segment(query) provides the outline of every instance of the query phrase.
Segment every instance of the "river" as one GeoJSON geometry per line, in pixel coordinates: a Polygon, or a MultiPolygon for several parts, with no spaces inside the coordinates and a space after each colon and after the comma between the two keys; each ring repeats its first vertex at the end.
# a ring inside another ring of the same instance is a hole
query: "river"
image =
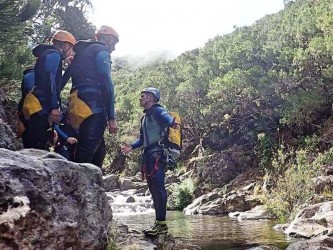
{"type": "MultiPolygon", "coordinates": [[[[274,247],[278,249],[285,249],[293,240],[287,237],[282,233],[277,232],[273,229],[274,221],[262,220],[241,221],[225,216],[211,216],[205,215],[185,216],[182,212],[174,211],[168,211],[167,216],[169,231],[174,237],[180,237],[202,247],[202,249],[209,250],[234,250],[249,249],[264,245],[274,247]]],[[[116,222],[128,225],[130,229],[134,229],[140,231],[150,226],[154,221],[154,213],[152,209],[144,212],[128,213],[114,213],[114,219],[116,222]]]]}

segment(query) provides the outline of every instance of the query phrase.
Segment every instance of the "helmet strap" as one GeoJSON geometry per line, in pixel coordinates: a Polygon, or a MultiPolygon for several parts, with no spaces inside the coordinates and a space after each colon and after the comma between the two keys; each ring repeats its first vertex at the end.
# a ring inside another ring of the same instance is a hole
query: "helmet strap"
{"type": "MultiPolygon", "coordinates": [[[[67,52],[72,49],[72,46],[66,46],[66,44],[64,44],[61,48],[63,52],[63,56],[66,56],[67,52]],[[66,49],[63,48],[64,46],[65,48],[66,49]]],[[[66,59],[71,56],[73,55],[70,55],[66,58],[64,59],[66,59]]]]}

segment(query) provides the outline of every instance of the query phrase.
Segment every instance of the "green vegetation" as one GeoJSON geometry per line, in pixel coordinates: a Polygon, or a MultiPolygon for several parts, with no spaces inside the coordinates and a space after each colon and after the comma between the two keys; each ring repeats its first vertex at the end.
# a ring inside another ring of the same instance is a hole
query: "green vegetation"
{"type": "MultiPolygon", "coordinates": [[[[331,107],[333,100],[333,6],[331,0],[299,0],[286,2],[285,9],[276,14],[266,16],[251,26],[238,28],[228,35],[218,36],[208,42],[203,48],[185,52],[174,60],[168,60],[158,57],[150,64],[146,62],[140,66],[138,61],[132,62],[127,58],[113,58],[113,78],[116,90],[116,106],[120,132],[117,138],[108,136],[107,141],[108,151],[107,166],[115,159],[119,159],[119,142],[133,140],[138,134],[140,118],[142,114],[138,101],[140,90],[153,85],[161,90],[162,104],[170,110],[178,110],[182,116],[184,131],[184,145],[187,150],[183,157],[184,162],[203,152],[210,152],[214,157],[207,157],[207,166],[222,169],[225,162],[220,163],[217,155],[222,154],[233,156],[229,162],[237,158],[247,162],[245,167],[257,167],[265,172],[269,186],[264,199],[269,209],[282,219],[287,219],[301,204],[310,200],[314,195],[311,179],[320,173],[320,167],[331,162],[332,140],[326,124],[331,115],[331,107]],[[210,164],[209,159],[213,159],[216,164],[210,164]]],[[[32,1],[9,1],[2,3],[0,13],[4,18],[0,20],[0,86],[5,92],[8,100],[18,100],[19,84],[23,68],[32,64],[34,60],[30,52],[32,46],[39,42],[45,42],[50,37],[52,29],[59,28],[67,29],[78,38],[91,38],[93,27],[84,16],[91,6],[90,1],[32,1]]],[[[186,204],[193,191],[188,182],[176,188],[174,206],[180,208],[186,204]]],[[[126,168],[124,173],[132,174],[137,171],[134,161],[137,158],[133,155],[126,159],[126,168]]],[[[194,162],[186,169],[195,171],[199,178],[205,166],[199,166],[194,162]]],[[[331,197],[331,190],[324,190],[323,197],[331,197]]],[[[204,183],[208,178],[197,181],[204,183]]]]}
{"type": "MultiPolygon", "coordinates": [[[[116,66],[113,76],[116,84],[118,117],[122,129],[120,137],[134,138],[137,134],[140,113],[137,102],[141,88],[153,85],[161,89],[163,105],[170,109],[177,109],[183,118],[184,125],[185,143],[194,150],[199,147],[214,153],[225,152],[233,152],[235,148],[243,152],[247,159],[252,158],[252,165],[266,171],[267,177],[272,180],[273,175],[277,181],[270,181],[270,190],[265,195],[265,201],[270,210],[283,220],[288,218],[301,204],[315,196],[311,179],[320,172],[319,158],[330,155],[329,150],[333,145],[331,141],[321,136],[323,126],[331,114],[331,106],[333,99],[333,63],[332,59],[333,43],[333,7],[330,0],[302,0],[287,3],[283,11],[263,18],[250,27],[237,28],[230,34],[216,37],[208,42],[203,48],[186,52],[172,61],[158,60],[151,64],[131,69],[128,64],[123,63],[126,58],[120,60],[125,67],[116,66]]],[[[175,190],[179,205],[186,196],[175,190]]]]}
{"type": "MultiPolygon", "coordinates": [[[[264,192],[264,202],[269,210],[278,217],[281,221],[285,221],[291,218],[303,204],[310,202],[310,199],[314,199],[317,195],[314,186],[314,182],[313,178],[320,175],[322,170],[322,167],[333,161],[333,148],[325,152],[315,154],[305,149],[301,149],[294,152],[290,150],[280,149],[274,158],[272,166],[274,168],[266,173],[266,180],[269,180],[274,188],[272,190],[264,192]]],[[[326,201],[332,198],[332,191],[325,189],[322,194],[326,201]]]]}
{"type": "MultiPolygon", "coordinates": [[[[67,30],[74,34],[78,38],[92,38],[94,33],[94,28],[90,22],[85,17],[91,6],[90,0],[82,0],[76,1],[70,0],[60,1],[54,0],[50,1],[30,0],[25,1],[20,0],[16,1],[2,1],[0,4],[0,69],[0,87],[7,83],[6,79],[15,80],[20,80],[24,68],[33,65],[34,59],[30,49],[38,43],[47,42],[55,30],[59,28],[67,30]]],[[[16,81],[16,87],[19,88],[19,83],[16,81]]]]}
{"type": "Polygon", "coordinates": [[[108,240],[106,248],[106,250],[119,250],[121,249],[117,246],[116,241],[118,233],[117,226],[115,223],[116,222],[114,222],[110,224],[108,230],[108,240]]]}
{"type": "MultiPolygon", "coordinates": [[[[267,16],[250,27],[236,28],[231,34],[216,37],[207,43],[205,47],[184,53],[173,61],[158,60],[151,64],[131,70],[128,64],[124,64],[124,58],[115,61],[114,80],[116,84],[118,117],[122,127],[122,136],[136,137],[140,112],[137,102],[140,90],[146,86],[153,85],[161,89],[162,103],[170,109],[176,109],[181,113],[186,129],[186,139],[197,146],[203,139],[205,147],[216,151],[225,150],[235,145],[241,146],[246,150],[258,149],[257,157],[268,157],[265,161],[269,161],[268,151],[263,155],[263,141],[259,134],[265,135],[266,150],[274,150],[279,142],[284,139],[280,137],[282,132],[289,130],[293,132],[291,136],[297,140],[304,136],[312,136],[330,114],[330,108],[332,101],[332,79],[333,67],[331,54],[333,50],[333,17],[329,14],[333,7],[330,1],[321,1],[306,0],[287,3],[285,10],[273,15],[267,16]]],[[[291,141],[284,141],[287,145],[291,141]]]]}
{"type": "Polygon", "coordinates": [[[179,185],[175,183],[172,187],[172,191],[171,195],[168,199],[168,208],[172,210],[181,210],[191,203],[193,198],[193,193],[195,189],[195,185],[191,179],[184,179],[179,185]]]}

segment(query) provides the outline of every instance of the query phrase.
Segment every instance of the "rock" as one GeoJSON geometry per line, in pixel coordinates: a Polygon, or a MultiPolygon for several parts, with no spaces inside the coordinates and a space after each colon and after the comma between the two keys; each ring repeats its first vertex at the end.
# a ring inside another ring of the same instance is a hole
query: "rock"
{"type": "Polygon", "coordinates": [[[290,226],[285,230],[285,234],[289,235],[288,236],[304,238],[311,238],[320,235],[325,235],[331,233],[332,233],[332,229],[327,229],[326,227],[322,226],[314,221],[294,221],[296,222],[292,222],[290,226]]]}
{"type": "Polygon", "coordinates": [[[178,178],[175,174],[168,174],[165,179],[165,184],[178,183],[180,182],[178,178]]]}
{"type": "Polygon", "coordinates": [[[145,239],[150,239],[148,240],[158,247],[154,249],[173,250],[184,250],[188,249],[195,250],[201,249],[200,247],[190,243],[184,241],[184,240],[177,238],[174,237],[170,234],[160,234],[162,235],[152,236],[146,236],[145,239]]]}
{"type": "Polygon", "coordinates": [[[228,216],[232,218],[236,218],[242,213],[240,212],[231,212],[227,215],[230,215],[228,216]]]}
{"type": "Polygon", "coordinates": [[[119,224],[114,225],[111,230],[110,230],[114,240],[113,244],[114,248],[112,248],[110,243],[107,249],[115,249],[130,250],[132,249],[149,250],[161,249],[166,250],[184,250],[188,249],[195,250],[201,248],[189,242],[184,241],[184,239],[176,238],[169,234],[163,234],[155,236],[146,236],[141,232],[134,230],[130,229],[127,225],[119,224]]]}
{"type": "Polygon", "coordinates": [[[242,188],[242,190],[247,191],[253,190],[256,184],[254,181],[253,183],[251,183],[246,186],[242,188]]]}
{"type": "Polygon", "coordinates": [[[13,144],[13,143],[15,136],[8,124],[5,123],[3,119],[0,118],[0,148],[4,148],[14,150],[12,149],[16,149],[15,148],[13,144]]]}
{"type": "Polygon", "coordinates": [[[210,159],[206,159],[206,161],[199,170],[197,166],[198,172],[198,176],[194,175],[193,178],[199,178],[199,180],[206,181],[216,185],[222,186],[230,181],[234,178],[236,177],[239,172],[237,172],[237,168],[234,163],[234,161],[227,156],[222,155],[218,155],[214,156],[210,159]]]}
{"type": "Polygon", "coordinates": [[[185,208],[184,207],[183,212],[187,215],[192,215],[198,214],[202,206],[209,201],[209,197],[213,196],[217,193],[211,193],[209,194],[205,194],[197,198],[189,205],[185,208]]]}
{"type": "Polygon", "coordinates": [[[279,250],[280,248],[272,246],[268,246],[262,245],[264,246],[260,246],[247,249],[249,250],[279,250]]]}
{"type": "Polygon", "coordinates": [[[147,182],[145,181],[138,182],[134,182],[130,179],[132,178],[121,178],[120,181],[120,190],[124,191],[126,190],[135,189],[148,188],[147,182]]]}
{"type": "Polygon", "coordinates": [[[194,200],[191,204],[184,208],[183,212],[187,215],[203,214],[204,215],[217,215],[228,214],[231,212],[239,211],[243,212],[251,208],[250,205],[252,204],[251,200],[250,202],[245,198],[247,197],[244,193],[231,192],[223,196],[219,195],[220,191],[221,190],[217,189],[215,191],[205,194],[194,200]]]}
{"type": "Polygon", "coordinates": [[[103,186],[106,192],[112,191],[116,189],[119,189],[119,185],[118,183],[119,179],[119,175],[115,174],[110,174],[112,175],[103,176],[103,186]]]}
{"type": "Polygon", "coordinates": [[[333,239],[332,237],[324,236],[320,236],[309,240],[304,240],[292,243],[292,244],[288,246],[286,250],[326,250],[333,249],[333,239]]]}
{"type": "Polygon", "coordinates": [[[314,184],[316,193],[320,194],[321,193],[326,189],[328,190],[332,190],[333,188],[333,175],[328,175],[330,176],[320,176],[313,179],[314,184]]]}
{"type": "Polygon", "coordinates": [[[142,182],[143,181],[142,178],[142,174],[140,170],[139,172],[137,172],[135,176],[132,177],[132,181],[135,182],[142,182]]]}
{"type": "Polygon", "coordinates": [[[241,212],[237,218],[239,220],[253,220],[268,219],[272,219],[275,217],[265,209],[264,206],[257,206],[252,209],[248,211],[244,212],[241,212]]]}
{"type": "Polygon", "coordinates": [[[333,231],[333,201],[328,201],[330,202],[325,202],[307,206],[298,212],[294,220],[290,223],[289,227],[285,230],[285,234],[295,237],[300,237],[309,238],[321,235],[331,235],[333,231]]]}
{"type": "Polygon", "coordinates": [[[126,201],[126,203],[134,203],[135,202],[135,198],[133,196],[129,196],[126,201]]]}
{"type": "Polygon", "coordinates": [[[273,227],[274,230],[279,232],[283,232],[288,228],[289,224],[287,223],[285,224],[278,224],[273,227]]]}
{"type": "Polygon", "coordinates": [[[91,164],[78,164],[68,161],[56,154],[40,150],[23,150],[19,152],[13,152],[6,149],[0,149],[0,249],[70,249],[74,250],[85,249],[104,249],[106,244],[108,226],[112,216],[111,208],[109,204],[102,185],[102,174],[100,169],[91,164]],[[31,156],[33,152],[37,156],[31,156]]]}
{"type": "Polygon", "coordinates": [[[324,171],[326,176],[333,175],[333,166],[331,165],[324,165],[323,168],[324,171]]]}
{"type": "Polygon", "coordinates": [[[197,197],[195,198],[199,197],[204,194],[203,189],[200,187],[199,187],[195,188],[195,190],[193,191],[194,197],[197,197]]]}
{"type": "Polygon", "coordinates": [[[136,190],[135,194],[140,196],[144,196],[144,195],[146,192],[147,188],[145,187],[141,188],[140,188],[136,190]]]}
{"type": "Polygon", "coordinates": [[[8,122],[12,119],[12,121],[14,117],[7,117],[3,106],[5,95],[2,89],[0,89],[0,148],[4,148],[12,150],[19,148],[14,142],[15,142],[15,135],[12,130],[8,122]]]}

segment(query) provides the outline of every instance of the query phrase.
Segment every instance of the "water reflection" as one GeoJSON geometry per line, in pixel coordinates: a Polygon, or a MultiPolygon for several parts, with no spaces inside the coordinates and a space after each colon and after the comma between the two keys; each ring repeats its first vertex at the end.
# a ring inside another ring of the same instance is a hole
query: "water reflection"
{"type": "MultiPolygon", "coordinates": [[[[202,249],[213,250],[221,249],[232,250],[249,249],[256,246],[263,245],[274,246],[280,249],[284,249],[291,243],[292,239],[286,237],[283,233],[279,233],[273,230],[274,223],[270,221],[240,221],[232,219],[227,216],[220,217],[216,216],[186,216],[181,212],[172,212],[167,213],[169,232],[175,237],[180,237],[190,241],[198,245],[202,246],[202,249]]],[[[114,219],[118,222],[128,225],[132,229],[140,231],[152,225],[155,215],[152,211],[151,213],[141,214],[114,214],[114,219]]]]}

